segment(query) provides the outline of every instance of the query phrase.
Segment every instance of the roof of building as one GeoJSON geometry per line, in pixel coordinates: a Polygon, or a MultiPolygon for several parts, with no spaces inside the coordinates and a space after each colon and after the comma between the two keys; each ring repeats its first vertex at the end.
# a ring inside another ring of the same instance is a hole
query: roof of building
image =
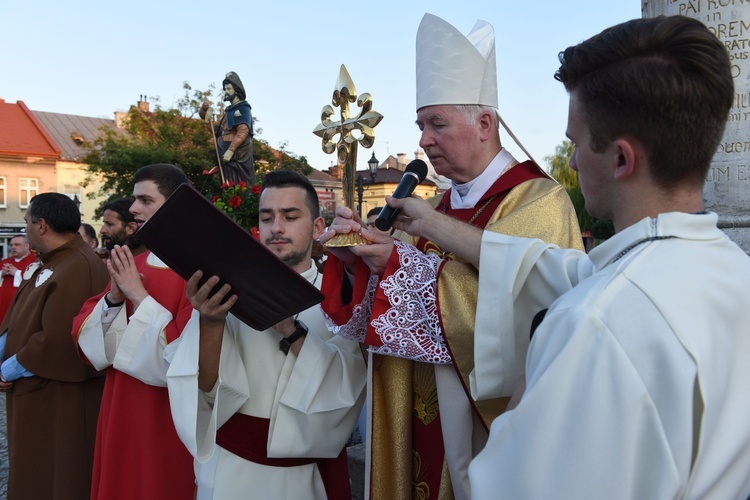
{"type": "Polygon", "coordinates": [[[82,116],[39,111],[33,111],[33,113],[43,125],[59,146],[61,150],[61,159],[69,161],[79,161],[89,150],[83,147],[84,142],[91,144],[100,133],[102,127],[116,128],[114,119],[95,118],[82,116]]]}
{"type": "Polygon", "coordinates": [[[314,169],[307,177],[308,179],[317,181],[336,182],[340,182],[336,178],[329,174],[318,170],[314,169]]]}
{"type": "Polygon", "coordinates": [[[8,103],[0,98],[0,154],[16,156],[31,156],[49,158],[58,158],[61,152],[60,148],[54,139],[47,132],[45,128],[22,101],[15,103],[8,103]]]}

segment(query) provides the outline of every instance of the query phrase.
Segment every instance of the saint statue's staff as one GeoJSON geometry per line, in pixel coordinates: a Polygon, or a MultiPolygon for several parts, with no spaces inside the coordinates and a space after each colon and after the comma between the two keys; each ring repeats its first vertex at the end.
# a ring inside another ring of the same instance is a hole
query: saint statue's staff
{"type": "Polygon", "coordinates": [[[222,164],[219,148],[217,141],[216,134],[212,117],[212,113],[211,115],[207,115],[207,122],[211,131],[213,140],[214,149],[216,154],[217,160],[217,164],[219,169],[222,185],[226,182],[223,169],[222,164]]]}

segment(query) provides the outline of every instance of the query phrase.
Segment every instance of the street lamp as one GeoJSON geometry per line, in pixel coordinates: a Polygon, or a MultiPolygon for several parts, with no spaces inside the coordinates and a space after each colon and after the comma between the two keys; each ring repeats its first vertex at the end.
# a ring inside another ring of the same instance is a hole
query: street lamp
{"type": "Polygon", "coordinates": [[[371,158],[368,162],[367,161],[369,173],[371,180],[365,180],[360,173],[356,180],[356,184],[358,199],[358,213],[361,218],[362,215],[362,203],[364,191],[366,190],[365,186],[369,186],[375,183],[379,162],[375,156],[374,151],[371,158]]]}

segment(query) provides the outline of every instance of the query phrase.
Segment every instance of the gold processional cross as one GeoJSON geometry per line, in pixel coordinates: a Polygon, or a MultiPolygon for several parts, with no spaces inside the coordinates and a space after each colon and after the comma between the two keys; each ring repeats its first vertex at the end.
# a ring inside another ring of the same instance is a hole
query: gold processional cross
{"type": "MultiPolygon", "coordinates": [[[[321,112],[321,121],[312,132],[322,138],[322,149],[327,155],[336,151],[338,164],[343,166],[343,188],[345,205],[354,208],[354,198],[356,166],[358,143],[365,148],[371,148],[375,141],[374,128],[384,117],[372,109],[372,96],[368,93],[364,93],[358,97],[356,88],[345,66],[342,63],[331,102],[334,106],[328,105],[324,106],[321,112]],[[349,104],[355,102],[361,110],[359,114],[353,117],[350,114],[349,104]],[[334,107],[340,108],[340,120],[335,122],[330,119],[335,113],[334,107]]],[[[352,246],[369,243],[360,234],[337,235],[325,244],[330,247],[343,246],[352,246]]]]}

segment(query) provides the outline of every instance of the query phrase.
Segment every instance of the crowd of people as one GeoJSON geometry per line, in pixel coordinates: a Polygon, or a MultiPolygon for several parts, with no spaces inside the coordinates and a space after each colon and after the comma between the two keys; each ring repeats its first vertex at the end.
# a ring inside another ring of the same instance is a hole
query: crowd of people
{"type": "Polygon", "coordinates": [[[747,498],[750,493],[750,364],[749,309],[750,257],[717,228],[718,215],[705,211],[701,190],[734,98],[729,56],[720,41],[699,21],[680,16],[633,20],[612,27],[560,53],[560,67],[555,75],[570,95],[566,135],[576,145],[571,159],[591,216],[612,220],[617,234],[585,254],[574,209],[565,190],[532,161],[518,162],[500,141],[494,29],[480,20],[467,36],[436,16],[425,14],[417,33],[416,125],[421,129],[420,143],[436,171],[452,181],[450,190],[432,200],[387,198],[385,203],[399,210],[391,231],[383,231],[345,206],[326,229],[315,190],[305,176],[284,170],[265,175],[259,201],[259,241],[296,273],[325,294],[324,301],[260,332],[230,313],[238,297],[222,276],[205,276],[200,269],[186,282],[138,240],[138,228],[152,217],[179,186],[190,183],[180,168],[167,164],[147,165],[134,174],[132,196],[105,204],[101,236],[106,258],[96,255],[97,235],[83,225],[74,202],[60,193],[34,196],[27,210],[25,235],[13,238],[0,283],[0,390],[7,394],[10,499],[129,499],[352,498],[345,448],[364,406],[367,449],[365,491],[367,498],[747,498]],[[370,244],[331,248],[322,272],[312,258],[315,244],[358,231],[370,244]]]}

